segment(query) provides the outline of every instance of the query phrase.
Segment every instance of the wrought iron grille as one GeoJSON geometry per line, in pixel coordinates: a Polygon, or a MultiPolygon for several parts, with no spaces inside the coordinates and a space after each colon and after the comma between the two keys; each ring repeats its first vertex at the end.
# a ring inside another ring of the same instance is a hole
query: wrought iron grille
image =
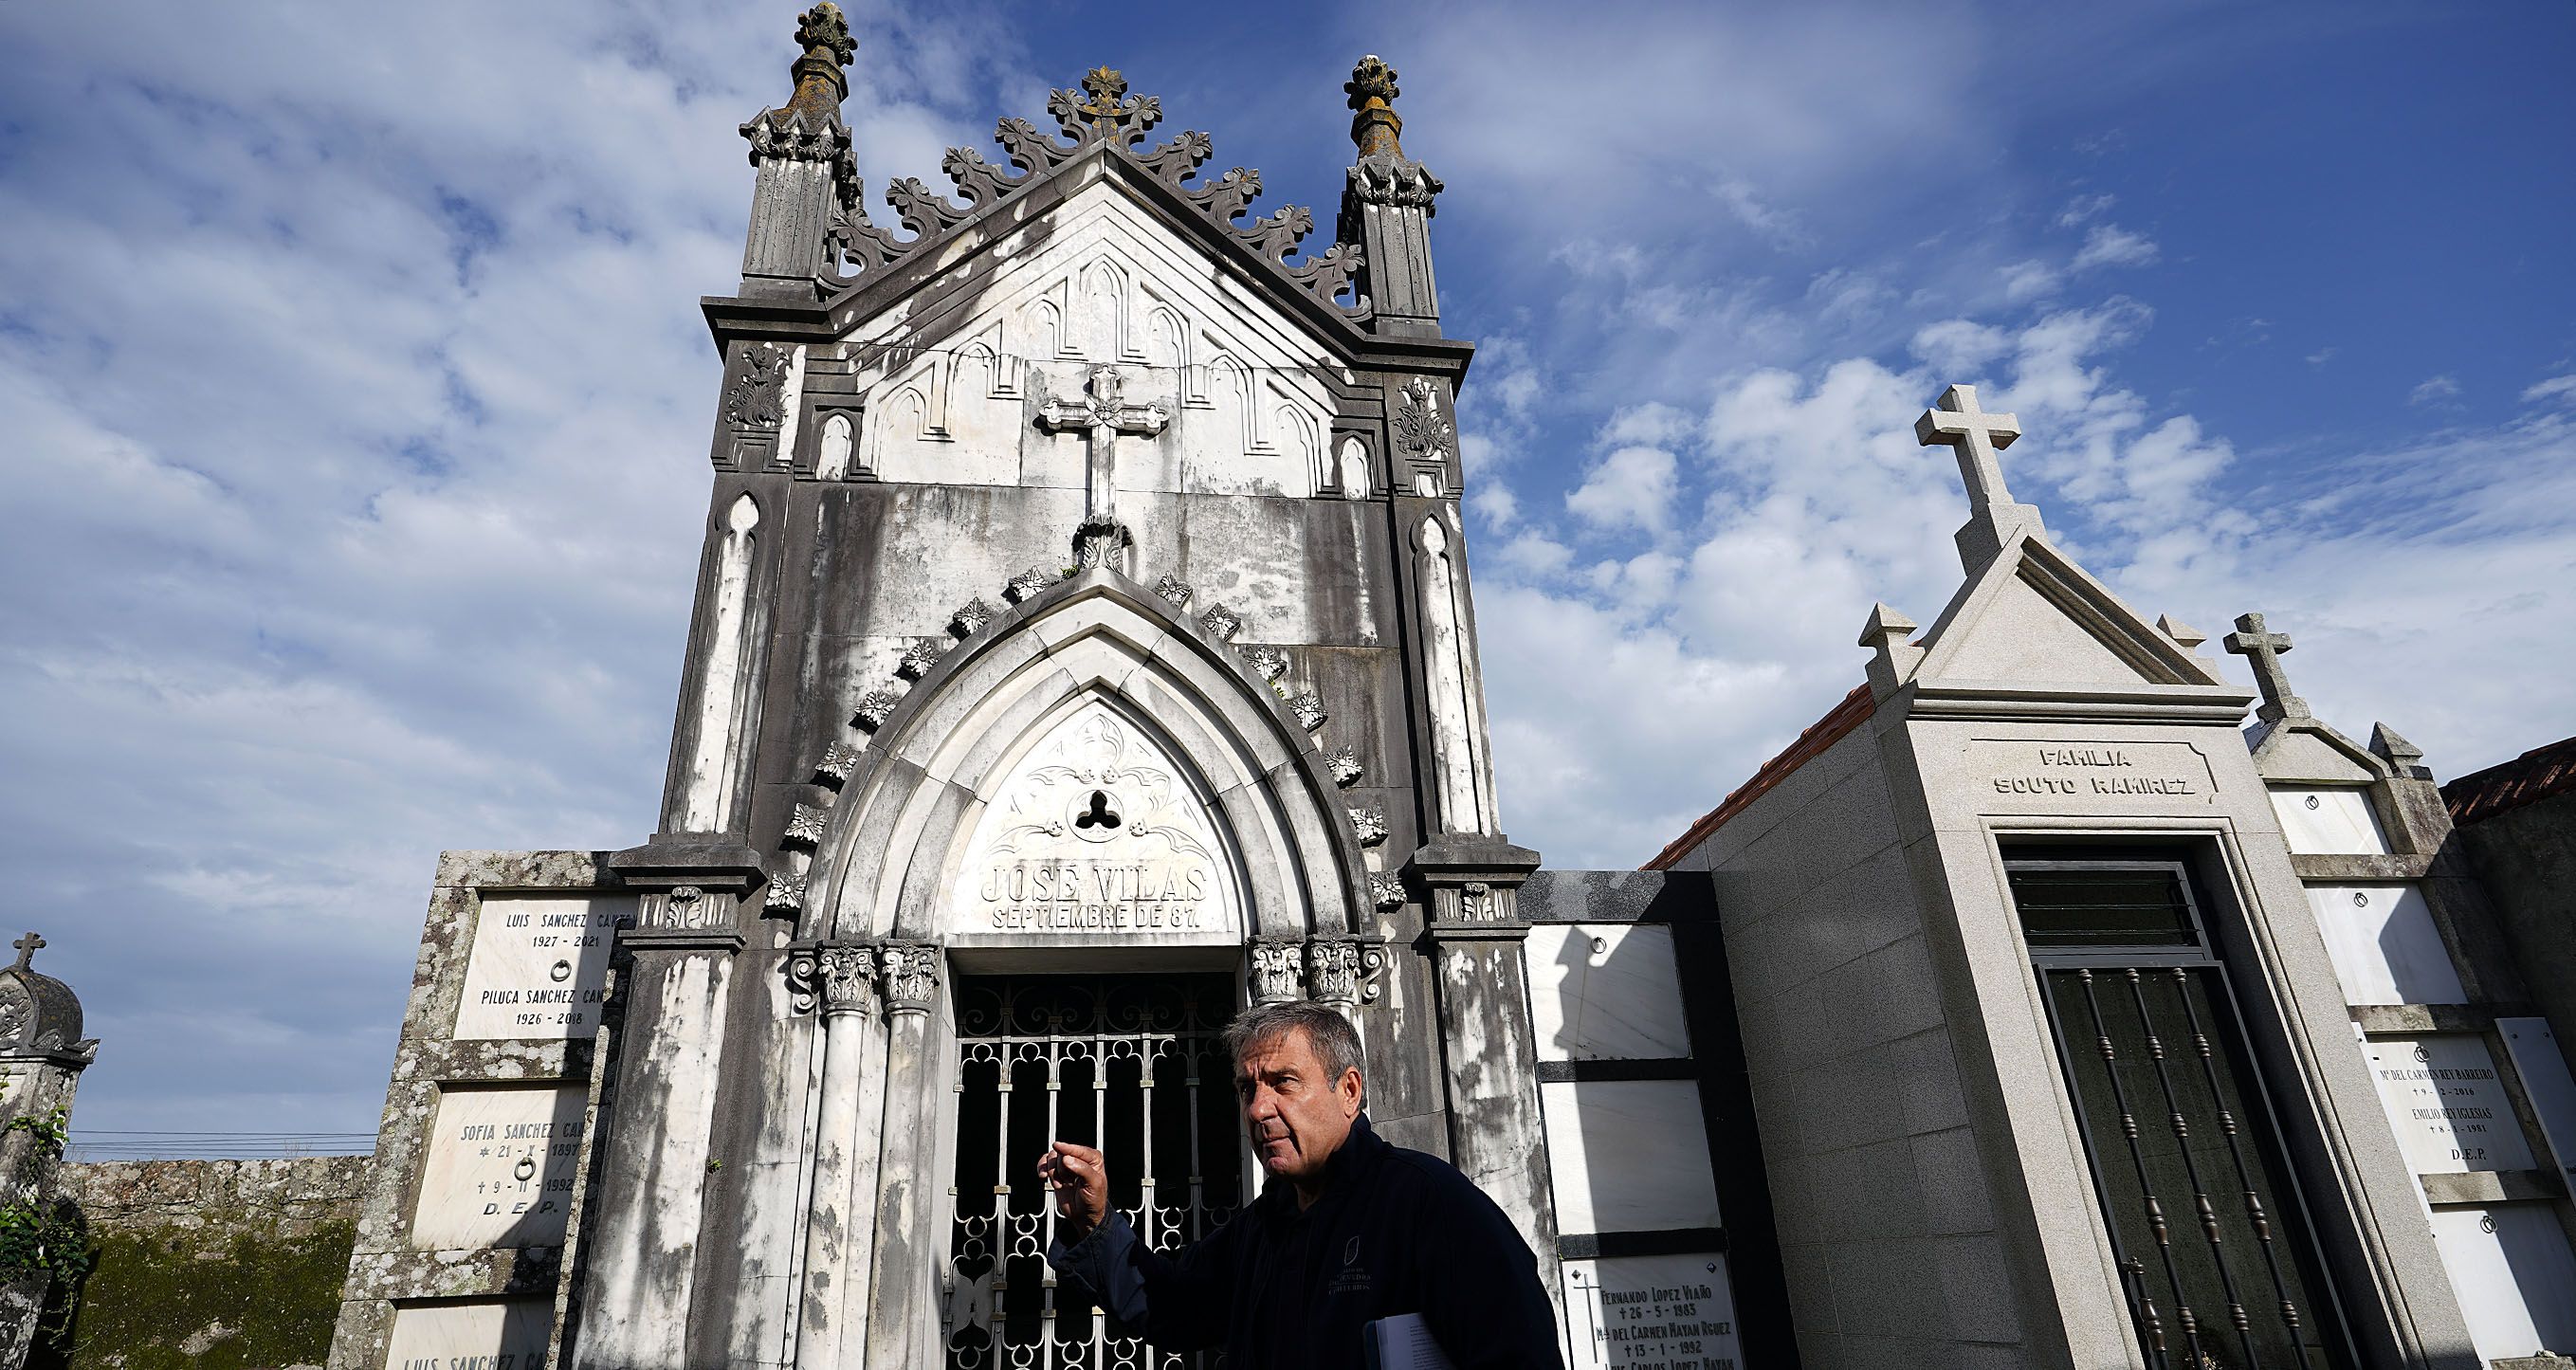
{"type": "Polygon", "coordinates": [[[2031,945],[2137,1334],[2149,1365],[2172,1370],[2323,1369],[2353,1365],[2306,1216],[2261,1092],[2261,1080],[2243,1047],[2222,967],[2210,952],[2182,863],[2129,861],[2086,868],[2065,861],[2011,866],[2012,885],[2031,945]]]}
{"type": "Polygon", "coordinates": [[[1166,1251],[1196,1240],[1223,1223],[1243,1200],[1243,1155],[1219,1033],[1237,1009],[1231,976],[970,976],[958,982],[957,1136],[950,1252],[944,1272],[946,1363],[957,1370],[1197,1370],[1222,1363],[1219,1354],[1164,1352],[1118,1335],[1089,1304],[1065,1304],[1043,1255],[1054,1234],[1053,1206],[1034,1169],[1052,1138],[1101,1147],[1110,1173],[1110,1200],[1149,1245],[1166,1251]]]}

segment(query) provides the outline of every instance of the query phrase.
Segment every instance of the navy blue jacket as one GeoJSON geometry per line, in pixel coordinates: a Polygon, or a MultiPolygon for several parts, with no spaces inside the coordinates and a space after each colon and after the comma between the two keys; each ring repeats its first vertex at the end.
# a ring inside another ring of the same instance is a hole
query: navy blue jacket
{"type": "Polygon", "coordinates": [[[1300,1212],[1292,1185],[1274,1178],[1252,1204],[1205,1238],[1169,1258],[1150,1250],[1116,1212],[1077,1244],[1055,1240],[1047,1254],[1069,1303],[1083,1299],[1103,1309],[1114,1326],[1166,1351],[1224,1347],[1229,1370],[1356,1370],[1363,1365],[1362,1328],[1375,1319],[1418,1312],[1459,1370],[1562,1370],[1554,1314],[1529,1249],[1497,1205],[1456,1169],[1436,1157],[1393,1146],[1376,1135],[1363,1113],[1327,1164],[1324,1189],[1312,1207],[1300,1212]]]}

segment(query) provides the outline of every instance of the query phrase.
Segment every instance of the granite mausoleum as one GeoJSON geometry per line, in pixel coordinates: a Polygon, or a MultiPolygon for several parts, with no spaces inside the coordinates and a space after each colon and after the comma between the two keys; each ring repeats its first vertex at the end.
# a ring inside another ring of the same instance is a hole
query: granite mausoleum
{"type": "Polygon", "coordinates": [[[703,302],[722,360],[703,556],[658,828],[624,851],[449,852],[441,861],[332,1353],[334,1370],[1180,1365],[1059,1295],[1041,1257],[1051,1220],[1028,1168],[1051,1136],[1107,1148],[1117,1204],[1158,1244],[1206,1233],[1251,1192],[1217,1033],[1242,1006],[1305,997],[1347,1013],[1367,1044],[1370,1116],[1390,1140],[1447,1156],[1498,1200],[1531,1242],[1575,1367],[2472,1367],[2576,1350],[2569,1194],[2576,1098],[2558,1042],[2417,752],[2384,726],[2360,744],[2309,714],[2281,667],[2288,639],[2251,614],[2221,644],[2254,663],[2260,697],[2226,681],[2196,631],[2134,612],[2055,545],[1996,461],[2019,428],[1955,386],[1918,423],[1966,475],[1962,586],[1929,628],[1865,604],[1866,682],[1643,871],[1555,871],[1507,838],[1488,751],[1454,409],[1473,349],[1443,332],[1428,232],[1442,183],[1401,144],[1395,70],[1366,57],[1346,86],[1356,153],[1326,249],[1306,208],[1252,209],[1262,185],[1104,67],[997,131],[1004,162],[951,150],[954,199],[907,178],[885,190],[901,233],[870,221],[840,111],[851,39],[824,3],[802,16],[792,98],[742,126],[758,174],[739,289],[703,302]]]}

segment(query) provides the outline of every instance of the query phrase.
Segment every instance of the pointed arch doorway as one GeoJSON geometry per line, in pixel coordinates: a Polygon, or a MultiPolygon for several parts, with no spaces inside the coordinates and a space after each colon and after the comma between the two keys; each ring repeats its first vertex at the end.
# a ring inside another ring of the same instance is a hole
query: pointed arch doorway
{"type": "Polygon", "coordinates": [[[1239,1004],[1305,996],[1356,1012],[1385,962],[1369,916],[1375,888],[1337,778],[1302,722],[1229,642],[1240,620],[1215,609],[1197,617],[1113,569],[1092,567],[1030,594],[973,630],[880,712],[824,823],[797,918],[807,967],[850,966],[851,976],[816,980],[826,1024],[817,1079],[796,1364],[838,1366],[861,1344],[867,1363],[1015,1367],[1192,1364],[1107,1335],[1087,1311],[1056,1307],[1042,1267],[1048,1217],[1033,1184],[1037,1147],[1005,1151],[1016,1129],[1097,1127],[1113,1148],[1126,1128],[1139,1142],[1122,1207],[1162,1245],[1208,1229],[1243,1198],[1244,1155],[1220,1068],[1205,1053],[1239,1004]],[[980,1030],[971,1021],[987,993],[999,1001],[1053,1005],[1033,1020],[994,1010],[980,1030]],[[1175,1020],[1120,1007],[1176,993],[1194,1007],[1175,1020]],[[1077,1012],[1081,980],[1134,982],[1077,1012]],[[1093,1107],[1065,1114],[1068,1091],[1093,1107]]]}

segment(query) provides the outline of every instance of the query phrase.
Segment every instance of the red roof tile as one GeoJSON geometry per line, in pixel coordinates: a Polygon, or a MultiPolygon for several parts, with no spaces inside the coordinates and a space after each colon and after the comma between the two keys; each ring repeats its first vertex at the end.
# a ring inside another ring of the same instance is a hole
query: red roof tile
{"type": "Polygon", "coordinates": [[[1876,706],[1866,682],[1851,691],[1819,721],[1802,732],[1792,744],[1758,768],[1754,775],[1641,868],[1662,871],[1691,851],[1724,824],[1871,717],[1876,706]]]}
{"type": "Polygon", "coordinates": [[[2525,753],[2515,760],[2460,777],[2440,789],[2455,824],[2469,824],[2576,788],[2576,736],[2525,753]]]}

